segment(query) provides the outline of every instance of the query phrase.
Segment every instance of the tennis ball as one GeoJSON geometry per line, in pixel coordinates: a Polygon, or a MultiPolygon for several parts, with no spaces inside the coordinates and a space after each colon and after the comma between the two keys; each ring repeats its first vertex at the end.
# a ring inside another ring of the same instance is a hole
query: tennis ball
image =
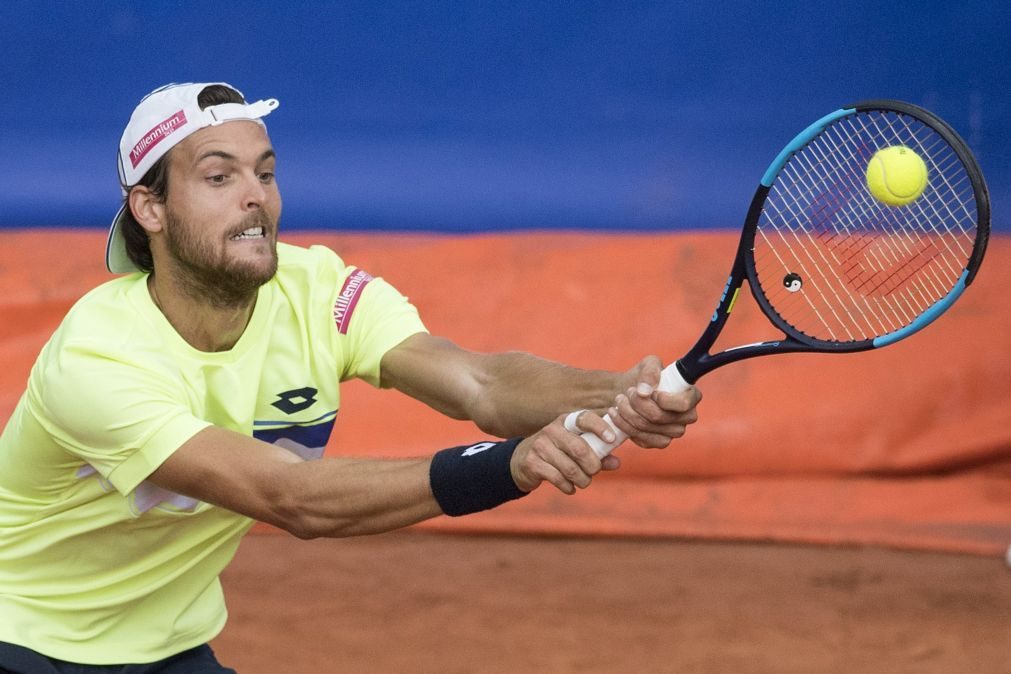
{"type": "Polygon", "coordinates": [[[926,187],[928,178],[927,168],[922,158],[907,146],[891,146],[877,151],[871,159],[867,167],[866,178],[868,187],[873,196],[881,202],[891,206],[901,206],[911,203],[919,197],[926,187]]]}

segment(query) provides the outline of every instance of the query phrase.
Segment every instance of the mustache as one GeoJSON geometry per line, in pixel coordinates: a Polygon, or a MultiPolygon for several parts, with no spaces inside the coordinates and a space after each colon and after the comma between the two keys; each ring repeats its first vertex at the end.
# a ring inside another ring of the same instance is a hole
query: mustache
{"type": "Polygon", "coordinates": [[[234,227],[227,233],[227,237],[232,237],[240,234],[246,230],[255,227],[263,227],[265,235],[277,230],[277,225],[264,210],[255,210],[245,217],[234,227]]]}

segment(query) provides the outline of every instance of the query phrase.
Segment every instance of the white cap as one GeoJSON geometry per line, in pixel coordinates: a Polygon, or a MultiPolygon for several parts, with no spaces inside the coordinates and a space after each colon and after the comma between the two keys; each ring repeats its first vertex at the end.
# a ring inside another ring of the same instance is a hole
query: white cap
{"type": "MultiPolygon", "coordinates": [[[[203,128],[235,120],[258,121],[280,105],[276,99],[261,100],[251,104],[241,103],[225,103],[201,109],[198,103],[198,96],[207,86],[222,85],[239,92],[227,83],[219,83],[170,84],[157,89],[146,96],[135,109],[121,138],[118,156],[119,177],[124,197],[139,182],[152,166],[172,148],[193,133],[203,128]]],[[[128,203],[124,203],[112,222],[107,243],[106,266],[112,273],[127,273],[140,271],[127,254],[122,229],[124,220],[133,219],[128,203]]]]}

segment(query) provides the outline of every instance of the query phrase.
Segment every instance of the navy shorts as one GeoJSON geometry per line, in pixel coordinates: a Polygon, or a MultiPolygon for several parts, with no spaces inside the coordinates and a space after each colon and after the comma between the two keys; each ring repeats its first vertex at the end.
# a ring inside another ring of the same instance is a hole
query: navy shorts
{"type": "Polygon", "coordinates": [[[21,646],[0,642],[0,673],[21,674],[225,674],[235,674],[235,670],[222,666],[217,660],[210,646],[206,644],[180,653],[160,661],[146,664],[100,665],[86,665],[67,662],[48,657],[21,646]]]}

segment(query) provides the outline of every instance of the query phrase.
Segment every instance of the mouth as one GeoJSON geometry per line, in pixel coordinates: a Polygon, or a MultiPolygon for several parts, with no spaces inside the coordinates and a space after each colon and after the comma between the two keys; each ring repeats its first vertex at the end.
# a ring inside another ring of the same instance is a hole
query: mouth
{"type": "Polygon", "coordinates": [[[255,226],[244,230],[241,232],[231,237],[230,240],[235,241],[263,239],[265,236],[265,228],[262,226],[255,226]]]}

